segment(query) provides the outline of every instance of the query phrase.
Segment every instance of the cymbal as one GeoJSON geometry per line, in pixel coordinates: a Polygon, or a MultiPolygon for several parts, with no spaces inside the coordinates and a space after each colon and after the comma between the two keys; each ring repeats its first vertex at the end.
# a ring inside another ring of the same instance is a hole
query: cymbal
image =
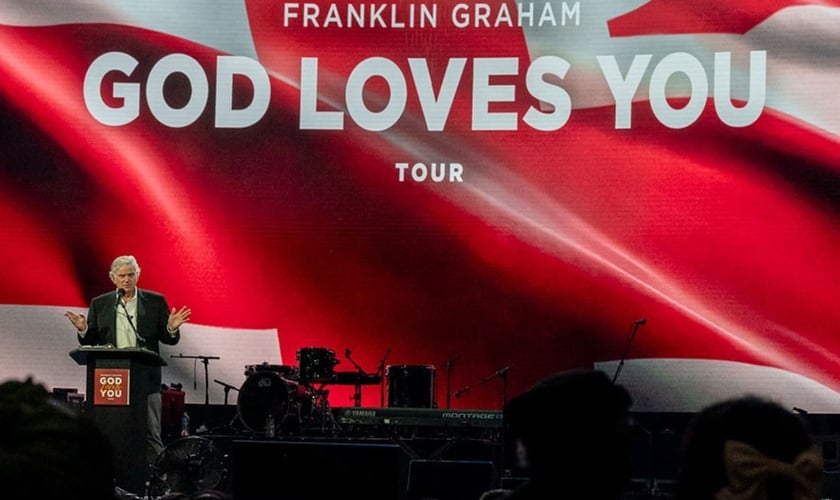
{"type": "Polygon", "coordinates": [[[376,374],[368,374],[357,372],[351,372],[335,372],[335,377],[332,383],[339,385],[373,385],[381,383],[381,377],[376,374]]]}

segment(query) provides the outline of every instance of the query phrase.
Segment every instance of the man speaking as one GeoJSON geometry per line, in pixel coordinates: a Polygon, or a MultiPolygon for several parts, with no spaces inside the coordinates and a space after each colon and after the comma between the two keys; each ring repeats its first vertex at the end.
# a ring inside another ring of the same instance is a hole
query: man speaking
{"type": "MultiPolygon", "coordinates": [[[[170,309],[164,296],[154,291],[139,289],[137,285],[141,270],[134,256],[128,255],[118,257],[112,262],[109,275],[117,289],[92,298],[87,316],[68,311],[64,314],[77,330],[79,344],[84,345],[108,345],[118,348],[143,348],[159,353],[159,343],[174,345],[180,341],[180,326],[190,318],[191,310],[185,306],[170,309]]],[[[163,450],[161,434],[161,368],[157,365],[149,370],[148,388],[155,390],[148,395],[148,416],[146,457],[148,464],[152,465],[163,450]]]]}

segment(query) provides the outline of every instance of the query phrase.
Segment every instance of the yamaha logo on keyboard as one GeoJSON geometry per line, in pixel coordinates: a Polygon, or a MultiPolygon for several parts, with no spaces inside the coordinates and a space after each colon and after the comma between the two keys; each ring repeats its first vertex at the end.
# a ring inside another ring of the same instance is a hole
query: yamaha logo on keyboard
{"type": "Polygon", "coordinates": [[[345,411],[349,416],[354,417],[376,417],[376,410],[360,410],[350,409],[345,411]]]}

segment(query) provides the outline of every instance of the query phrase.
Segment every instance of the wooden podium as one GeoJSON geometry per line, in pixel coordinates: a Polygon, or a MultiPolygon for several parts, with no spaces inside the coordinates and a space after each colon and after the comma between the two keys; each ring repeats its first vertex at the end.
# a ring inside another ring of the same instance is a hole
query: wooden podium
{"type": "Polygon", "coordinates": [[[117,348],[98,346],[83,346],[68,353],[78,364],[87,366],[85,411],[94,420],[110,441],[114,451],[117,487],[139,495],[145,494],[145,484],[150,472],[146,460],[146,444],[148,411],[147,394],[159,391],[161,387],[149,387],[149,368],[165,366],[166,362],[156,352],[141,348],[117,348]]]}

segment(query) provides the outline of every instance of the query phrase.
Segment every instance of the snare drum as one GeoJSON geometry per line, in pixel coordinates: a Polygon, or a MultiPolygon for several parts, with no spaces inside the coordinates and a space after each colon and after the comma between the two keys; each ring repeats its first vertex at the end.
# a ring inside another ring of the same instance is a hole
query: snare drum
{"type": "Polygon", "coordinates": [[[430,365],[390,365],[386,369],[388,396],[388,407],[434,408],[435,404],[435,367],[430,365]]]}
{"type": "Polygon", "coordinates": [[[316,382],[321,383],[327,383],[332,382],[335,378],[335,373],[334,368],[339,362],[333,350],[325,348],[315,347],[301,348],[296,355],[299,365],[299,376],[302,383],[316,382]]]}
{"type": "Polygon", "coordinates": [[[256,371],[246,379],[239,391],[237,403],[237,412],[240,420],[246,428],[254,432],[265,433],[268,416],[272,415],[275,426],[279,426],[290,413],[296,411],[298,383],[283,377],[278,373],[273,371],[256,371]]]}

